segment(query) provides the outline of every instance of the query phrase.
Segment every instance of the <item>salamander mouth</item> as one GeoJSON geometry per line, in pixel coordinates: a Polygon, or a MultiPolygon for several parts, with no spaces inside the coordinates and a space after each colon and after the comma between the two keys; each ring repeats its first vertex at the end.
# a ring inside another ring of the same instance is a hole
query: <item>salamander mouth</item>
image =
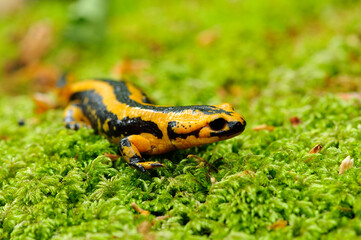
{"type": "Polygon", "coordinates": [[[211,136],[224,137],[232,137],[242,133],[244,131],[246,124],[245,120],[243,123],[238,121],[230,121],[232,122],[228,122],[227,124],[229,128],[229,130],[223,131],[213,132],[212,131],[211,136]]]}

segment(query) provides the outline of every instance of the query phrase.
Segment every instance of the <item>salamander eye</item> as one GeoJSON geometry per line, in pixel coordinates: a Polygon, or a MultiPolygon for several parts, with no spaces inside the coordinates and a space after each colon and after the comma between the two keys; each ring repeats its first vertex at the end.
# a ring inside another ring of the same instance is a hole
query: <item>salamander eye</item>
{"type": "Polygon", "coordinates": [[[225,119],[221,118],[217,118],[219,119],[216,119],[210,122],[209,125],[212,130],[218,131],[224,128],[226,124],[227,123],[225,119]]]}

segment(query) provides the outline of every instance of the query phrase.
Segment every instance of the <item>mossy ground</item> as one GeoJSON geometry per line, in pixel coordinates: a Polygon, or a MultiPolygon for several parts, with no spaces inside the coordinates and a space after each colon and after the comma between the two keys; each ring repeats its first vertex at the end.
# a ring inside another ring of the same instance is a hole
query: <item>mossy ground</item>
{"type": "Polygon", "coordinates": [[[46,54],[39,59],[42,65],[50,65],[74,73],[81,78],[94,77],[109,77],[116,62],[122,59],[139,59],[147,61],[148,68],[131,72],[126,77],[142,87],[157,103],[172,105],[232,103],[237,111],[245,116],[248,125],[244,133],[234,139],[152,158],[165,163],[166,167],[144,174],[131,169],[121,159],[111,162],[103,153],[116,153],[116,147],[90,130],[71,131],[64,128],[61,121],[62,109],[54,109],[40,115],[34,113],[31,98],[33,82],[23,70],[2,71],[1,75],[0,122],[0,239],[253,239],[361,239],[361,102],[358,98],[346,101],[338,93],[360,92],[361,87],[361,4],[357,1],[290,1],[286,0],[264,1],[122,1],[83,0],[73,1],[28,1],[15,12],[1,16],[0,63],[4,68],[19,55],[18,39],[33,23],[44,22],[51,25],[53,41],[46,54]],[[341,175],[337,172],[340,164],[349,154],[354,160],[354,166],[341,175]],[[149,217],[142,216],[131,207],[132,201],[151,213],[149,217]],[[252,128],[262,124],[276,127],[274,131],[253,131],[252,128]],[[205,159],[210,164],[200,163],[193,158],[187,158],[187,154],[194,154],[205,159]],[[323,145],[321,152],[311,155],[308,151],[317,144],[323,145]],[[303,122],[295,126],[291,125],[290,118],[296,116],[303,122]],[[151,221],[158,216],[168,216],[152,225],[151,221]],[[18,126],[19,119],[24,119],[25,126],[18,126]]]}

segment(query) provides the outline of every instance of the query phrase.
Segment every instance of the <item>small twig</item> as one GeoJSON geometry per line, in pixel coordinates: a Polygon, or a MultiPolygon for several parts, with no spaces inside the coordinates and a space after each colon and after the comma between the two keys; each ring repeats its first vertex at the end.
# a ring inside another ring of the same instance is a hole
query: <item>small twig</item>
{"type": "Polygon", "coordinates": [[[142,215],[147,216],[151,215],[150,214],[149,211],[145,210],[141,208],[134,202],[132,202],[131,205],[134,210],[142,215]]]}
{"type": "Polygon", "coordinates": [[[191,154],[186,157],[188,158],[195,158],[195,159],[199,164],[198,163],[197,168],[203,167],[204,166],[208,167],[207,171],[204,173],[206,178],[207,182],[210,182],[212,180],[211,174],[210,176],[211,171],[218,173],[218,169],[213,165],[220,160],[224,158],[223,157],[219,158],[212,163],[210,163],[203,158],[196,155],[191,154]]]}
{"type": "Polygon", "coordinates": [[[205,188],[201,182],[193,175],[193,173],[189,171],[189,172],[193,177],[196,182],[203,188],[205,188]]]}
{"type": "Polygon", "coordinates": [[[108,153],[104,153],[104,156],[108,158],[112,161],[114,161],[120,158],[121,156],[114,154],[108,153]]]}
{"type": "Polygon", "coordinates": [[[207,167],[209,168],[207,172],[208,173],[212,170],[217,173],[218,173],[218,171],[216,167],[213,165],[218,161],[223,159],[223,157],[220,158],[216,160],[212,163],[210,163],[203,158],[196,155],[191,154],[186,157],[188,158],[195,158],[195,159],[199,164],[198,163],[197,168],[199,168],[203,165],[209,166],[207,167]]]}
{"type": "Polygon", "coordinates": [[[275,127],[273,126],[268,126],[270,125],[262,124],[264,125],[260,125],[252,128],[254,129],[252,130],[257,131],[266,130],[270,132],[274,131],[275,127]]]}
{"type": "Polygon", "coordinates": [[[166,219],[170,217],[166,215],[164,216],[159,216],[152,220],[151,223],[153,226],[158,222],[166,219]]]}

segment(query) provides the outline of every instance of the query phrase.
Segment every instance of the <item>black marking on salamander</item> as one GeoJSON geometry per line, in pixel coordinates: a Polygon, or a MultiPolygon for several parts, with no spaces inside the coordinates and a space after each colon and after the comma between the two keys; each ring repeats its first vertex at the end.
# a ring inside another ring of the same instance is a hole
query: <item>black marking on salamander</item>
{"type": "MultiPolygon", "coordinates": [[[[103,79],[99,79],[99,80],[107,83],[113,87],[115,96],[118,101],[122,103],[126,103],[128,106],[142,108],[142,109],[151,110],[155,112],[172,113],[180,113],[186,110],[193,110],[193,112],[199,111],[207,115],[218,114],[223,113],[228,115],[232,115],[232,112],[221,109],[214,106],[204,105],[182,106],[172,107],[168,107],[152,105],[144,105],[138,102],[131,99],[130,98],[131,93],[130,92],[124,81],[116,81],[103,79]]],[[[145,96],[144,92],[142,96],[145,96]]]]}
{"type": "Polygon", "coordinates": [[[94,130],[99,133],[102,133],[109,137],[121,137],[133,135],[137,135],[143,133],[149,133],[160,139],[164,136],[162,132],[158,127],[157,124],[151,121],[145,121],[140,118],[141,117],[133,118],[126,117],[122,119],[118,119],[117,115],[113,113],[108,111],[106,106],[104,105],[102,96],[96,93],[92,90],[74,93],[69,100],[80,100],[81,103],[80,106],[83,112],[88,118],[94,130]],[[101,129],[98,129],[98,118],[102,126],[108,119],[108,124],[109,130],[104,132],[101,125],[101,129]],[[84,99],[86,98],[90,99],[88,103],[84,105],[84,99]],[[90,112],[95,109],[95,115],[90,112]],[[90,106],[90,109],[87,107],[90,106]]]}
{"type": "Polygon", "coordinates": [[[211,132],[210,136],[212,137],[215,136],[221,137],[224,136],[231,136],[235,134],[239,134],[243,132],[245,128],[246,124],[245,120],[243,125],[241,122],[234,121],[230,121],[232,122],[228,122],[227,124],[229,128],[229,130],[225,131],[211,132]]]}
{"type": "Polygon", "coordinates": [[[143,162],[141,157],[136,154],[133,155],[133,156],[129,158],[129,163],[134,163],[143,162]]]}
{"type": "Polygon", "coordinates": [[[163,134],[161,130],[159,129],[157,124],[151,121],[145,121],[140,118],[141,117],[133,118],[126,117],[122,119],[121,120],[117,119],[112,120],[108,122],[110,136],[120,136],[120,134],[125,135],[123,136],[137,135],[141,133],[150,133],[159,139],[163,138],[163,134]],[[114,125],[116,128],[115,132],[114,130],[114,125]]]}
{"type": "Polygon", "coordinates": [[[201,129],[196,130],[186,134],[179,134],[174,132],[173,128],[177,126],[177,122],[176,121],[172,121],[168,123],[168,125],[167,130],[169,139],[173,140],[177,138],[180,138],[185,139],[189,136],[190,136],[194,135],[197,139],[199,137],[199,133],[201,129]]]}
{"type": "Polygon", "coordinates": [[[128,138],[122,138],[124,139],[120,140],[119,147],[123,149],[125,147],[131,147],[131,144],[128,138]]]}
{"type": "Polygon", "coordinates": [[[142,96],[142,101],[143,103],[152,104],[152,102],[144,92],[141,92],[142,96]]]}

